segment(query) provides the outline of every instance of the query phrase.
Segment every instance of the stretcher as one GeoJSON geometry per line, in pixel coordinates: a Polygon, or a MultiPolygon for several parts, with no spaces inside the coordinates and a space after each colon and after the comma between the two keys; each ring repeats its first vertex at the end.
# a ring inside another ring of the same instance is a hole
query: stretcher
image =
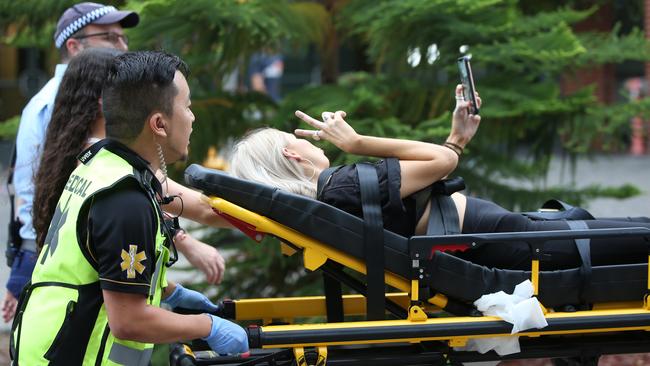
{"type": "Polygon", "coordinates": [[[239,179],[222,172],[191,165],[184,174],[188,185],[204,192],[214,210],[258,243],[266,235],[279,238],[284,255],[302,255],[305,269],[323,271],[325,296],[286,298],[229,300],[220,304],[218,315],[237,321],[256,323],[247,328],[251,353],[250,357],[222,356],[201,349],[201,345],[174,345],[171,354],[171,365],[342,365],[355,364],[390,365],[433,365],[460,364],[464,362],[548,357],[568,359],[577,364],[597,364],[598,356],[606,354],[650,352],[650,306],[647,300],[650,290],[648,262],[541,271],[538,263],[544,257],[544,243],[552,240],[575,239],[638,237],[648,242],[648,258],[650,262],[650,228],[639,228],[445,235],[404,237],[382,229],[380,237],[369,233],[368,222],[319,201],[239,179]],[[471,303],[482,295],[499,291],[512,292],[514,286],[527,279],[531,280],[535,295],[540,301],[548,326],[519,333],[521,352],[505,356],[490,352],[484,354],[457,350],[471,339],[510,336],[512,325],[496,317],[482,316],[471,303]],[[465,261],[451,254],[458,246],[472,247],[497,242],[506,245],[516,241],[529,243],[533,254],[529,271],[488,268],[465,261]],[[369,235],[374,235],[375,252],[383,247],[383,268],[377,269],[368,264],[369,253],[363,249],[369,235]],[[320,316],[327,322],[294,324],[294,320],[320,316]],[[342,295],[342,284],[358,294],[342,295]],[[371,291],[379,282],[381,294],[371,291]]]}

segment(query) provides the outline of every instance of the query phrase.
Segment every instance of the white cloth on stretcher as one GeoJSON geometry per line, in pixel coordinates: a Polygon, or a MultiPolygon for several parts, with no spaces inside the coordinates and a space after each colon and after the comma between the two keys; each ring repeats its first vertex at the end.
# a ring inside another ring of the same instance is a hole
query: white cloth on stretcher
{"type": "MultiPolygon", "coordinates": [[[[512,294],[508,294],[502,291],[481,296],[474,304],[478,310],[482,312],[485,316],[496,316],[513,325],[511,334],[515,334],[519,332],[534,328],[540,329],[546,327],[548,324],[544,316],[541,305],[535,296],[533,298],[533,287],[531,281],[527,280],[516,286],[512,294]]],[[[507,337],[495,337],[470,339],[464,347],[455,348],[456,350],[473,351],[477,351],[482,354],[492,350],[501,356],[520,352],[520,348],[518,340],[519,336],[509,336],[507,337]]]]}

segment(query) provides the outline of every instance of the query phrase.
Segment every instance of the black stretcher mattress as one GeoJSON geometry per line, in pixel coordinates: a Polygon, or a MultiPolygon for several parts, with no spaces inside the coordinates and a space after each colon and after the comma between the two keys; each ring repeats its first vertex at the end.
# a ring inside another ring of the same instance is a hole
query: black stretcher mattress
{"type": "MultiPolygon", "coordinates": [[[[185,171],[185,180],[188,185],[201,190],[206,194],[220,197],[230,202],[273,220],[322,242],[357,258],[364,258],[363,247],[363,220],[339,209],[310,198],[280,190],[276,188],[253,182],[246,181],[229,175],[221,171],[208,169],[192,163],[185,171]]],[[[408,239],[384,229],[385,260],[387,269],[406,278],[410,277],[408,239]]]]}
{"type": "MultiPolygon", "coordinates": [[[[189,186],[201,190],[206,194],[220,197],[232,203],[269,218],[356,258],[364,260],[363,243],[364,223],[362,219],[322,202],[265,185],[236,178],[221,171],[209,169],[193,164],[185,170],[185,181],[189,186]]],[[[540,272],[539,298],[543,304],[550,307],[612,301],[642,300],[647,287],[647,263],[593,267],[587,282],[579,268],[540,272]]],[[[424,280],[434,291],[459,300],[471,302],[483,295],[501,290],[511,293],[514,286],[531,277],[530,271],[489,268],[469,262],[444,252],[436,252],[427,266],[424,280]]],[[[387,270],[407,279],[411,278],[411,261],[409,253],[409,239],[384,229],[385,266],[387,270]]]]}

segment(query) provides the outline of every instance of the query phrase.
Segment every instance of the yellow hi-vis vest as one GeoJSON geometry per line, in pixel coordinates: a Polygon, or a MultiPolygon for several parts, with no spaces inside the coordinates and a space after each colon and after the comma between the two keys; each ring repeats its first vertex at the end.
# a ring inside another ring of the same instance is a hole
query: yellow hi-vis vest
{"type": "Polygon", "coordinates": [[[152,176],[143,179],[143,172],[135,168],[120,155],[109,151],[107,147],[95,152],[89,159],[81,158],[82,162],[72,173],[60,198],[42,250],[32,276],[31,284],[23,292],[13,328],[13,353],[14,365],[28,366],[41,365],[123,365],[148,366],[153,348],[152,344],[116,339],[109,328],[95,260],[79,247],[88,245],[87,238],[77,238],[77,225],[85,225],[84,218],[95,194],[108,190],[124,179],[136,179],[152,202],[151,208],[158,219],[156,234],[156,268],[151,280],[147,303],[159,307],[162,290],[166,286],[165,265],[169,259],[169,250],[160,217],[160,209],[146,180],[152,176]]]}

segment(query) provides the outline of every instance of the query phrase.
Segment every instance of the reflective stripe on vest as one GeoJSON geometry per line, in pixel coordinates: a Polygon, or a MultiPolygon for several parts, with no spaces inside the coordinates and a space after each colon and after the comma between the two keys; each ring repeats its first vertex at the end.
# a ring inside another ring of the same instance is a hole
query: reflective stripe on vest
{"type": "Polygon", "coordinates": [[[151,357],[153,351],[153,347],[143,349],[145,350],[134,349],[118,343],[114,343],[111,349],[108,359],[111,361],[121,365],[130,366],[147,366],[151,357]]]}
{"type": "MultiPolygon", "coordinates": [[[[157,284],[160,274],[162,267],[163,262],[167,262],[167,258],[162,258],[165,256],[161,255],[160,255],[156,263],[156,267],[152,278],[153,278],[152,284],[157,284]]],[[[156,286],[150,286],[149,295],[150,297],[154,296],[156,288],[156,286]]]]}

